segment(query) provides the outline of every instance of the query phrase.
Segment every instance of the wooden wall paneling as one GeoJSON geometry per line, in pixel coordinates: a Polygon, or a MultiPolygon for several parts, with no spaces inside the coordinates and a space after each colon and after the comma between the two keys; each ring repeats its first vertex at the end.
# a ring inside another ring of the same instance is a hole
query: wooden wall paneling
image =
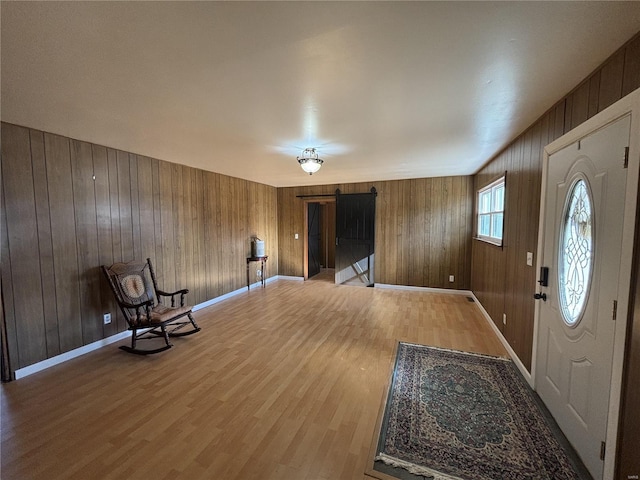
{"type": "Polygon", "coordinates": [[[173,199],[173,209],[172,213],[173,227],[173,242],[174,250],[171,254],[173,259],[175,280],[171,291],[188,287],[186,279],[186,271],[185,267],[186,259],[185,252],[186,246],[185,223],[185,197],[183,177],[183,166],[176,164],[171,164],[171,192],[173,199]]]}
{"type": "MultiPolygon", "coordinates": [[[[116,150],[107,147],[108,176],[109,178],[109,196],[110,208],[113,263],[128,261],[132,259],[123,259],[122,252],[122,241],[120,217],[119,186],[119,174],[117,156],[116,150]]],[[[118,308],[115,314],[115,321],[112,314],[112,321],[113,327],[116,332],[126,330],[128,326],[120,309],[118,308]]]]}
{"type": "Polygon", "coordinates": [[[278,201],[277,205],[278,215],[278,270],[281,275],[296,276],[295,265],[295,254],[293,246],[294,226],[292,208],[295,200],[295,196],[292,188],[278,188],[277,193],[278,201]]]}
{"type": "Polygon", "coordinates": [[[386,279],[383,283],[398,284],[399,280],[397,267],[400,261],[398,257],[399,250],[397,246],[400,242],[402,233],[399,229],[398,217],[402,214],[399,211],[401,199],[399,185],[398,181],[389,181],[386,185],[387,208],[383,220],[386,224],[387,238],[385,244],[381,245],[380,253],[383,258],[386,265],[386,279]]]}
{"type": "Polygon", "coordinates": [[[464,276],[465,280],[463,287],[465,289],[470,289],[471,285],[471,270],[472,244],[474,217],[474,202],[475,192],[473,188],[473,178],[469,176],[466,180],[466,193],[465,198],[466,210],[465,219],[463,222],[463,228],[467,229],[464,236],[465,250],[466,253],[462,265],[460,265],[460,269],[465,272],[464,276]]]}
{"type": "MultiPolygon", "coordinates": [[[[267,278],[277,274],[277,253],[278,247],[277,236],[273,234],[271,225],[273,216],[272,210],[274,207],[273,199],[274,187],[252,182],[247,182],[247,238],[246,251],[249,255],[251,246],[250,241],[252,236],[256,236],[265,241],[265,251],[269,258],[269,263],[267,267],[267,278]]],[[[259,264],[256,263],[251,265],[250,278],[257,279],[255,272],[259,264]]]]}
{"type": "Polygon", "coordinates": [[[446,288],[459,288],[458,286],[461,282],[462,271],[458,271],[460,257],[464,255],[464,244],[460,243],[459,233],[460,225],[462,221],[462,212],[463,204],[461,195],[463,186],[461,180],[464,177],[451,178],[451,182],[449,196],[453,201],[448,219],[448,243],[449,269],[444,278],[446,288]],[[449,275],[454,275],[454,282],[449,281],[449,275]]]}
{"type": "Polygon", "coordinates": [[[204,226],[205,252],[204,256],[207,275],[207,298],[214,298],[222,294],[221,283],[221,271],[222,263],[221,255],[222,251],[220,243],[222,237],[221,224],[220,193],[220,175],[208,172],[204,172],[204,226]]]}
{"type": "MultiPolygon", "coordinates": [[[[278,268],[279,264],[279,242],[278,225],[280,217],[278,210],[278,195],[277,188],[268,186],[269,192],[269,206],[268,219],[269,238],[271,239],[272,245],[269,254],[274,256],[269,267],[269,275],[272,276],[279,275],[280,273],[278,268]]],[[[333,233],[332,242],[335,235],[335,230],[333,233]]],[[[334,207],[334,219],[335,217],[335,205],[334,207]]],[[[335,219],[333,222],[335,228],[335,219]]]]}
{"type": "Polygon", "coordinates": [[[573,105],[573,96],[567,96],[564,103],[565,108],[564,119],[563,134],[571,130],[573,125],[572,121],[573,105]]]}
{"type": "Polygon", "coordinates": [[[17,357],[13,355],[14,367],[23,366],[46,358],[46,331],[43,319],[43,300],[40,279],[40,269],[38,239],[34,234],[37,230],[37,222],[30,147],[30,138],[28,129],[7,124],[2,130],[2,178],[6,213],[8,249],[11,276],[9,280],[12,284],[17,346],[17,357]]]}
{"type": "MultiPolygon", "coordinates": [[[[96,208],[96,222],[98,249],[98,264],[108,266],[114,264],[112,226],[109,163],[107,149],[101,146],[92,145],[92,152],[94,172],[96,178],[94,185],[96,208]]],[[[100,282],[101,313],[112,313],[112,323],[102,326],[102,332],[103,338],[117,333],[119,310],[106,278],[101,273],[100,282]]]]}
{"type": "Polygon", "coordinates": [[[216,174],[216,191],[215,202],[217,225],[214,233],[218,266],[218,279],[217,288],[220,296],[225,292],[224,287],[226,279],[226,275],[224,271],[224,267],[225,257],[227,254],[225,242],[227,231],[228,223],[224,223],[223,213],[227,212],[227,206],[224,202],[225,195],[223,190],[226,184],[222,175],[216,174]]]}
{"type": "MultiPolygon", "coordinates": [[[[599,110],[598,105],[599,101],[600,79],[600,71],[596,71],[589,79],[589,89],[588,112],[588,118],[590,118],[596,114],[599,110]]],[[[545,114],[545,118],[549,117],[549,113],[545,114]]]]}
{"type": "Polygon", "coordinates": [[[417,179],[413,180],[409,180],[409,210],[408,208],[409,237],[410,241],[408,254],[412,260],[408,266],[408,285],[421,286],[425,284],[423,278],[423,270],[425,262],[424,256],[425,252],[424,244],[425,232],[425,192],[424,185],[426,182],[422,179],[417,179]]]}
{"type": "Polygon", "coordinates": [[[422,225],[423,229],[420,233],[422,237],[422,260],[420,276],[421,280],[421,286],[428,286],[432,268],[430,254],[431,250],[434,246],[432,242],[432,223],[434,219],[434,214],[432,204],[432,190],[433,182],[429,179],[423,179],[419,181],[420,189],[422,225]]]}
{"type": "Polygon", "coordinates": [[[11,373],[19,364],[19,356],[17,336],[17,328],[13,295],[13,289],[11,263],[9,253],[7,225],[4,191],[3,182],[0,182],[0,188],[2,196],[2,207],[0,211],[0,284],[2,287],[2,294],[0,298],[2,305],[2,312],[4,325],[0,324],[0,328],[5,327],[7,351],[3,352],[3,359],[9,363],[3,366],[3,380],[7,380],[11,378],[11,373]]]}
{"type": "Polygon", "coordinates": [[[614,103],[622,97],[622,87],[624,63],[624,51],[620,50],[609,59],[605,65],[603,65],[600,71],[601,73],[599,99],[599,111],[603,110],[614,103]]]}
{"type": "Polygon", "coordinates": [[[397,241],[395,247],[397,253],[396,276],[396,284],[403,285],[408,285],[408,268],[407,261],[411,253],[410,249],[411,243],[409,224],[412,220],[410,211],[411,207],[409,197],[408,181],[393,181],[397,194],[396,198],[398,203],[395,213],[395,220],[397,231],[397,241]]]}
{"type": "Polygon", "coordinates": [[[51,223],[49,203],[49,189],[47,181],[44,141],[44,133],[30,129],[31,158],[33,169],[33,179],[37,224],[38,249],[40,260],[40,277],[42,289],[43,307],[47,353],[48,358],[60,353],[60,341],[58,331],[58,319],[55,299],[56,293],[55,275],[53,257],[53,250],[51,234],[51,223]]]}
{"type": "MultiPolygon", "coordinates": [[[[248,184],[247,187],[247,232],[248,234],[245,243],[245,249],[248,255],[251,251],[251,238],[255,236],[265,241],[265,252],[268,256],[269,246],[265,233],[267,232],[262,232],[262,226],[261,217],[265,212],[263,203],[261,203],[261,192],[258,192],[258,184],[248,184]]],[[[249,279],[252,283],[257,280],[256,271],[260,264],[256,262],[250,265],[249,279]]]]}
{"type": "Polygon", "coordinates": [[[191,205],[192,203],[192,215],[193,261],[194,288],[190,302],[198,304],[211,299],[206,296],[207,285],[206,276],[206,272],[203,266],[204,244],[204,215],[203,196],[204,192],[203,179],[203,171],[199,169],[191,169],[192,174],[191,178],[192,184],[191,190],[192,194],[191,205]]]}
{"type": "Polygon", "coordinates": [[[140,203],[139,172],[138,161],[139,157],[134,154],[129,154],[129,164],[130,170],[129,175],[130,183],[131,207],[132,229],[133,258],[137,261],[144,261],[148,256],[144,253],[142,249],[140,208],[139,203],[140,203]]]}
{"type": "MultiPolygon", "coordinates": [[[[466,252],[466,235],[471,233],[466,230],[465,221],[469,219],[466,214],[466,200],[465,195],[467,194],[466,183],[469,177],[458,177],[454,179],[453,192],[456,203],[454,218],[456,220],[451,229],[453,241],[451,248],[451,255],[452,259],[451,266],[451,271],[455,278],[454,283],[449,283],[449,287],[457,289],[468,288],[464,278],[468,268],[464,269],[466,252]]],[[[471,265],[468,261],[467,265],[471,265]]]]}
{"type": "Polygon", "coordinates": [[[221,292],[225,293],[233,290],[233,279],[232,279],[234,264],[234,241],[232,229],[232,221],[233,209],[237,207],[234,204],[232,195],[234,194],[233,186],[230,177],[221,174],[220,179],[220,219],[221,223],[219,235],[221,252],[221,292]]]}
{"type": "Polygon", "coordinates": [[[119,216],[121,243],[121,252],[120,256],[123,262],[127,262],[135,260],[135,255],[133,243],[133,223],[131,177],[130,158],[128,152],[118,150],[116,152],[118,175],[118,194],[119,216]]]}
{"type": "Polygon", "coordinates": [[[196,282],[194,270],[194,245],[195,239],[193,235],[193,221],[192,219],[194,207],[192,203],[193,192],[192,191],[192,174],[194,169],[190,167],[182,167],[183,203],[183,228],[181,229],[184,236],[184,275],[185,279],[180,288],[188,288],[191,292],[188,298],[191,303],[195,297],[196,282]]]}
{"type": "Polygon", "coordinates": [[[640,87],[640,35],[637,35],[634,40],[627,44],[625,51],[624,70],[622,81],[622,95],[623,97],[640,87]]]}
{"type": "Polygon", "coordinates": [[[101,339],[103,335],[100,292],[101,273],[99,265],[96,206],[94,182],[94,170],[91,144],[71,139],[70,145],[74,208],[75,216],[76,239],[78,254],[77,261],[79,273],[78,284],[81,307],[80,311],[82,326],[83,344],[88,344],[101,339]]]}
{"type": "Polygon", "coordinates": [[[70,155],[69,139],[56,135],[45,133],[45,145],[46,165],[49,188],[49,199],[52,230],[52,240],[56,286],[56,300],[61,351],[65,352],[83,345],[83,339],[80,306],[77,237],[74,218],[73,188],[70,155]]]}
{"type": "Polygon", "coordinates": [[[175,256],[174,221],[174,197],[172,187],[172,164],[160,160],[159,165],[160,209],[160,216],[162,235],[161,239],[162,263],[162,270],[157,271],[159,287],[167,291],[174,291],[178,288],[176,284],[175,264],[176,262],[175,256]]]}
{"type": "Polygon", "coordinates": [[[117,154],[114,149],[108,148],[107,153],[109,188],[110,213],[112,242],[113,262],[123,262],[122,254],[120,220],[120,211],[118,189],[118,177],[117,154]]]}
{"type": "Polygon", "coordinates": [[[507,171],[505,197],[505,217],[503,250],[505,274],[503,290],[504,294],[503,309],[494,320],[501,324],[501,330],[511,345],[514,341],[513,334],[517,320],[517,314],[514,303],[514,299],[517,295],[517,286],[515,282],[517,278],[517,255],[519,247],[520,223],[520,205],[522,205],[521,193],[522,187],[522,166],[525,142],[522,136],[509,150],[510,156],[507,171]],[[508,324],[504,325],[502,314],[506,314],[508,324]]]}
{"type": "Polygon", "coordinates": [[[560,137],[564,134],[565,111],[565,107],[566,101],[563,100],[556,105],[555,109],[554,136],[554,140],[560,137]]]}
{"type": "Polygon", "coordinates": [[[572,129],[584,122],[589,118],[589,102],[590,82],[587,80],[582,83],[573,93],[571,96],[572,100],[571,125],[571,129],[572,129]]]}
{"type": "MultiPolygon", "coordinates": [[[[374,232],[375,238],[374,246],[375,264],[375,273],[374,283],[389,283],[387,280],[387,268],[385,262],[385,256],[381,251],[382,245],[384,245],[387,234],[386,222],[385,221],[388,203],[386,182],[378,182],[376,186],[378,194],[376,201],[375,228],[374,232]]],[[[335,229],[333,233],[335,234],[335,229]]]]}
{"type": "Polygon", "coordinates": [[[243,179],[233,178],[235,193],[235,197],[238,201],[238,208],[235,210],[233,231],[236,236],[236,249],[234,257],[235,262],[233,271],[234,285],[234,290],[241,288],[246,285],[246,258],[250,253],[250,241],[248,221],[248,212],[249,208],[256,208],[256,205],[248,205],[248,181],[243,179]]]}
{"type": "Polygon", "coordinates": [[[457,213],[453,218],[457,220],[452,226],[452,232],[454,240],[452,246],[452,271],[455,276],[455,281],[449,284],[451,288],[460,289],[470,289],[469,279],[470,261],[471,260],[469,247],[472,234],[472,218],[470,214],[472,199],[472,195],[470,187],[471,177],[456,177],[454,184],[454,194],[456,199],[457,209],[457,213]]]}
{"type": "Polygon", "coordinates": [[[156,256],[155,237],[154,208],[154,186],[152,164],[152,159],[142,156],[137,156],[136,163],[136,185],[134,193],[138,199],[135,211],[137,211],[137,219],[134,223],[134,239],[138,237],[135,243],[140,245],[136,249],[136,259],[143,261],[150,257],[155,271],[158,267],[156,256]]]}
{"type": "Polygon", "coordinates": [[[430,201],[432,215],[430,223],[430,232],[429,230],[431,248],[429,254],[429,263],[430,265],[428,286],[439,287],[442,283],[442,271],[441,267],[443,258],[441,246],[441,238],[443,234],[442,216],[446,213],[445,207],[442,202],[443,194],[443,180],[440,176],[431,180],[432,185],[430,201]]]}
{"type": "Polygon", "coordinates": [[[164,279],[164,258],[163,239],[164,239],[162,223],[163,218],[163,201],[161,197],[160,161],[156,159],[151,159],[152,192],[153,202],[153,216],[155,256],[154,268],[159,281],[164,279]]]}
{"type": "Polygon", "coordinates": [[[443,195],[442,199],[443,211],[448,213],[441,216],[443,227],[443,235],[441,239],[441,247],[443,254],[443,262],[441,262],[440,282],[441,288],[447,288],[451,287],[449,280],[449,275],[454,273],[451,264],[455,262],[452,250],[454,238],[453,235],[453,221],[460,221],[450,213],[456,211],[456,206],[457,199],[453,187],[454,182],[452,177],[443,177],[443,195]]]}
{"type": "MultiPolygon", "coordinates": [[[[523,326],[528,322],[525,317],[528,304],[534,300],[528,296],[533,294],[530,290],[531,286],[526,283],[530,267],[526,265],[527,246],[532,238],[532,223],[537,221],[538,216],[517,214],[518,223],[516,244],[510,260],[514,265],[513,274],[514,294],[511,299],[511,321],[507,323],[510,328],[510,334],[514,347],[517,347],[518,356],[523,359],[525,364],[529,360],[524,357],[525,344],[523,344],[524,330],[523,326]]],[[[532,203],[537,203],[537,199],[531,199],[531,164],[537,140],[535,127],[531,127],[525,134],[520,166],[520,189],[517,208],[517,212],[530,211],[532,203]]],[[[574,113],[579,112],[586,117],[586,107],[589,97],[583,96],[574,98],[572,120],[576,117],[574,113]],[[584,108],[575,106],[579,103],[583,103],[584,108]]]]}

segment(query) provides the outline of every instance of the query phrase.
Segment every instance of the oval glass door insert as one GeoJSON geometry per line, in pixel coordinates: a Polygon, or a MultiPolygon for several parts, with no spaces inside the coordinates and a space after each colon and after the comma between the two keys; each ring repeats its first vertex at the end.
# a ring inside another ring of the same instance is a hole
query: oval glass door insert
{"type": "Polygon", "coordinates": [[[562,230],[561,228],[558,276],[559,295],[562,318],[568,326],[578,325],[585,307],[590,285],[593,261],[593,214],[592,201],[587,183],[583,178],[575,182],[568,195],[562,220],[562,230]]]}

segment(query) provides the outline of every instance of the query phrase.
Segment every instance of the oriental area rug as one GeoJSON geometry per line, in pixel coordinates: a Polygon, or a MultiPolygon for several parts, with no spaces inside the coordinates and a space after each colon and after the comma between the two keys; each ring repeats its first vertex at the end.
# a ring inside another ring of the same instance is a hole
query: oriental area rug
{"type": "Polygon", "coordinates": [[[395,368],[382,422],[374,469],[399,478],[449,480],[502,480],[506,479],[565,480],[588,479],[590,475],[511,360],[404,343],[399,343],[395,368]]]}

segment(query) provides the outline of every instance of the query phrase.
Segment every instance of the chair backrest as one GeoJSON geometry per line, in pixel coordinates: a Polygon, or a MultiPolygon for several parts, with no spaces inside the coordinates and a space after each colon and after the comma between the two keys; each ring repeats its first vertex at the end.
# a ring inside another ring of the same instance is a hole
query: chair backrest
{"type": "Polygon", "coordinates": [[[112,290],[123,312],[125,318],[129,319],[135,316],[135,309],[126,308],[123,304],[141,305],[152,299],[154,306],[158,301],[156,295],[149,262],[137,262],[133,261],[128,263],[116,263],[108,267],[102,266],[103,270],[109,281],[112,290]]]}

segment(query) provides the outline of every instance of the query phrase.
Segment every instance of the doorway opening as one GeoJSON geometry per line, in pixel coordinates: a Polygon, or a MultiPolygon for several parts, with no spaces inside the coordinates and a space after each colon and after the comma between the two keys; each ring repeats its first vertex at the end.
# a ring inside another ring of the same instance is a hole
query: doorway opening
{"type": "Polygon", "coordinates": [[[335,264],[335,244],[336,206],[335,199],[312,200],[305,201],[305,218],[306,216],[304,275],[305,280],[311,279],[333,281],[335,264]]]}

